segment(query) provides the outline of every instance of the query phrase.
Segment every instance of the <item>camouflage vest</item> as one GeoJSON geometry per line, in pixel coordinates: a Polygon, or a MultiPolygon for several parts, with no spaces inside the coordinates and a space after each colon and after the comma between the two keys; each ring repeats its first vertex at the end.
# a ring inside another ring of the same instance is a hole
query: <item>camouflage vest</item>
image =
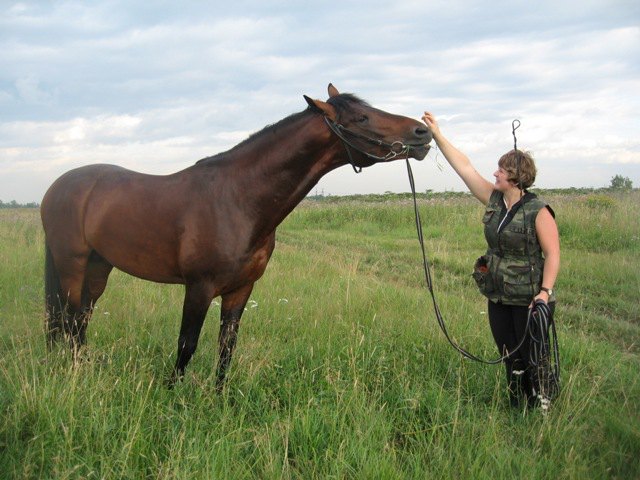
{"type": "MultiPolygon", "coordinates": [[[[510,305],[529,305],[533,298],[540,291],[544,261],[543,254],[536,234],[535,223],[538,212],[548,205],[532,193],[528,193],[507,212],[502,193],[494,189],[485,211],[483,219],[485,237],[488,245],[487,253],[478,259],[473,275],[482,294],[494,302],[499,302],[510,305]]],[[[549,301],[555,301],[554,297],[549,301]]]]}

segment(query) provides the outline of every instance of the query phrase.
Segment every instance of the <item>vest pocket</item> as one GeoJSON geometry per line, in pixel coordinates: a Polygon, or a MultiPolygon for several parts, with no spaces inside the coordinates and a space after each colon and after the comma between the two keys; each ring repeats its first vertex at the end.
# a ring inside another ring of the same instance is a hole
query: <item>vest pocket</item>
{"type": "Polygon", "coordinates": [[[527,301],[533,299],[538,290],[537,286],[539,285],[541,278],[541,273],[534,267],[527,265],[511,265],[503,270],[504,295],[511,300],[518,301],[527,301]]]}
{"type": "Polygon", "coordinates": [[[491,263],[494,256],[484,255],[476,259],[472,275],[480,291],[483,295],[487,295],[495,291],[495,282],[491,273],[491,263]]]}

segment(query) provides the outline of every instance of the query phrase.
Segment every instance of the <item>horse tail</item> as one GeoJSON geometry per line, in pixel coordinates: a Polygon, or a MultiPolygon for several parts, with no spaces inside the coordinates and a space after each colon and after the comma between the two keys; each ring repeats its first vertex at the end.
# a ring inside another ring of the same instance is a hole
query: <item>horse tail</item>
{"type": "Polygon", "coordinates": [[[64,323],[66,312],[66,302],[63,294],[59,276],[56,268],[51,250],[45,240],[45,272],[44,276],[45,290],[46,326],[45,324],[48,346],[52,347],[54,343],[60,339],[64,331],[64,323]]]}

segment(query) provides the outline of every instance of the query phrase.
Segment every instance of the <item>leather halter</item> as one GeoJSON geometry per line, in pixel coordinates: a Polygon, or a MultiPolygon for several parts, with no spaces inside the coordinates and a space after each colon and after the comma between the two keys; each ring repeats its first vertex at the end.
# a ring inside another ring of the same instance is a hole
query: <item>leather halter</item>
{"type": "Polygon", "coordinates": [[[405,144],[400,141],[396,141],[392,143],[388,143],[381,140],[372,138],[354,131],[349,130],[344,126],[333,121],[325,116],[324,119],[330,129],[342,142],[348,155],[350,163],[356,173],[360,173],[362,168],[355,165],[350,149],[353,149],[362,154],[376,161],[388,161],[400,156],[408,156],[411,146],[405,144]],[[388,148],[389,152],[384,156],[378,156],[363,150],[355,145],[344,136],[349,135],[352,137],[363,140],[368,143],[378,146],[388,148]]]}

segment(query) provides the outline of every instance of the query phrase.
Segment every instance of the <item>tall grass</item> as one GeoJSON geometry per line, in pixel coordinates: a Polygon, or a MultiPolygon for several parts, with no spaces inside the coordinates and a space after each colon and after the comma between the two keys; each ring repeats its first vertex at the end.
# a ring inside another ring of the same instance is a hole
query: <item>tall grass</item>
{"type": "MultiPolygon", "coordinates": [[[[183,290],[181,286],[156,285],[114,272],[91,322],[85,360],[75,365],[64,348],[47,352],[44,343],[42,293],[42,235],[36,210],[0,211],[0,476],[11,478],[508,478],[638,478],[640,474],[640,388],[638,384],[640,324],[638,317],[640,218],[627,215],[640,204],[636,191],[606,200],[577,195],[550,197],[562,235],[563,258],[557,315],[562,361],[562,393],[549,414],[508,408],[502,367],[487,367],[463,360],[447,345],[438,329],[424,288],[410,205],[405,200],[374,204],[352,200],[327,204],[307,201],[279,229],[277,250],[243,317],[238,345],[224,394],[215,395],[215,365],[219,304],[214,302],[185,381],[170,391],[163,384],[174,362],[183,290]]],[[[480,223],[481,209],[467,197],[423,202],[422,215],[440,305],[453,336],[471,350],[487,357],[496,355],[487,324],[485,301],[475,290],[469,274],[474,259],[485,249],[480,223]]]]}

